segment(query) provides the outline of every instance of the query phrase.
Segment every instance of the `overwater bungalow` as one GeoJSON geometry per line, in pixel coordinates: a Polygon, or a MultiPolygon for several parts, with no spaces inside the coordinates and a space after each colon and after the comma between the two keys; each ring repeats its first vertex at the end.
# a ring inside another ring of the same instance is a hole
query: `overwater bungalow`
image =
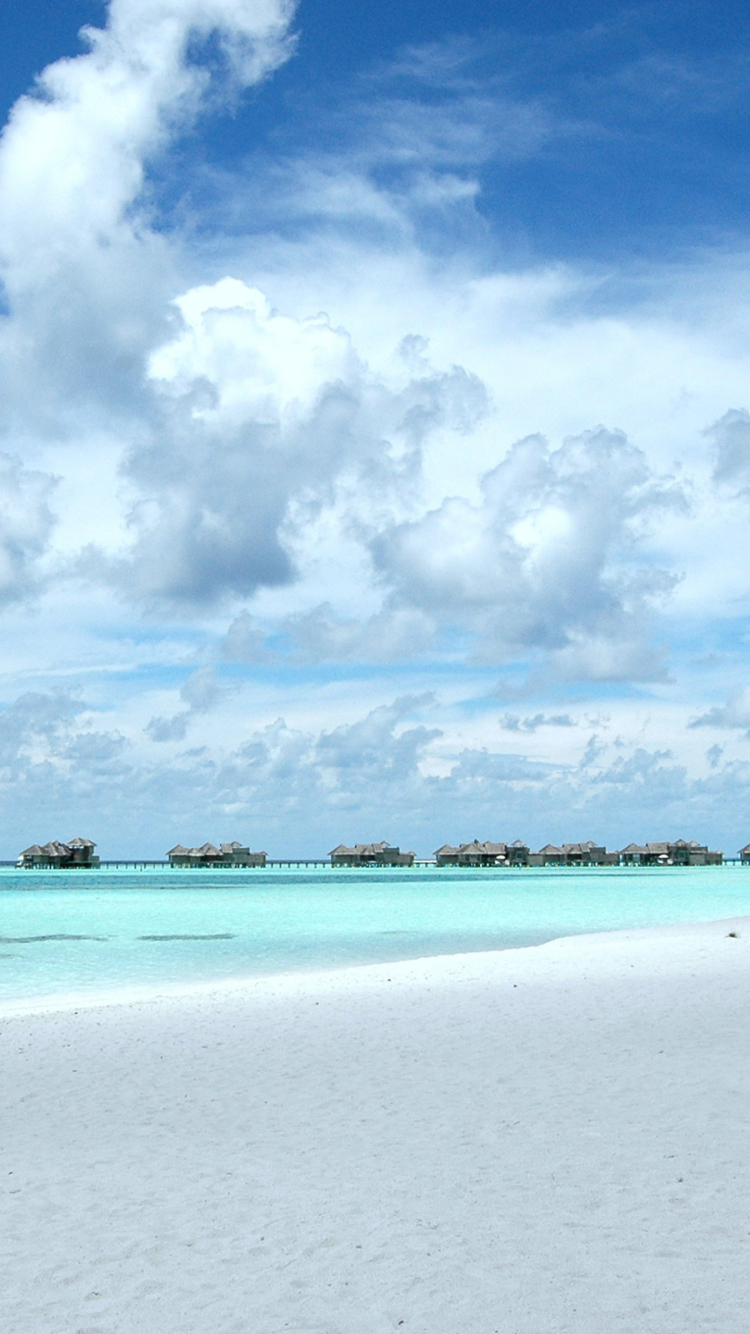
{"type": "Polygon", "coordinates": [[[566,865],[566,855],[563,848],[555,845],[547,844],[537,852],[530,853],[529,860],[529,865],[533,866],[562,865],[566,865]]]}
{"type": "Polygon", "coordinates": [[[590,840],[584,843],[563,844],[562,848],[566,855],[566,864],[571,865],[597,865],[618,864],[620,854],[616,851],[609,853],[603,845],[597,845],[594,841],[590,840]]]}
{"type": "Polygon", "coordinates": [[[715,865],[723,863],[723,853],[719,851],[710,851],[706,845],[702,845],[694,840],[679,839],[673,842],[663,841],[639,845],[632,843],[620,851],[620,864],[625,865],[662,865],[673,866],[715,865]]]}
{"type": "Polygon", "coordinates": [[[592,839],[586,842],[568,843],[558,846],[549,844],[529,856],[529,865],[538,866],[553,865],[568,866],[617,865],[619,858],[619,852],[608,852],[604,846],[596,844],[592,839]]]}
{"type": "Polygon", "coordinates": [[[515,839],[511,844],[506,845],[506,861],[508,865],[517,866],[527,866],[529,863],[530,851],[529,846],[519,839],[515,839]]]}
{"type": "Polygon", "coordinates": [[[740,860],[743,864],[750,863],[750,843],[743,848],[739,850],[739,854],[740,860]]]}
{"type": "Polygon", "coordinates": [[[504,865],[508,863],[508,847],[505,843],[481,842],[475,839],[471,842],[455,846],[446,844],[434,852],[437,866],[457,866],[472,867],[504,865]]]}
{"type": "Polygon", "coordinates": [[[66,843],[54,840],[43,845],[33,844],[19,855],[17,865],[25,869],[42,868],[56,869],[95,868],[100,865],[100,858],[94,854],[95,842],[77,836],[66,843]]]}
{"type": "Polygon", "coordinates": [[[329,853],[333,866],[413,866],[415,852],[401,852],[398,846],[383,841],[378,843],[357,844],[352,847],[339,845],[329,853]]]}
{"type": "Polygon", "coordinates": [[[434,855],[437,866],[511,866],[528,865],[529,857],[529,847],[520,838],[511,843],[486,841],[482,842],[476,839],[471,842],[455,846],[446,844],[435,851],[434,855]]]}
{"type": "Polygon", "coordinates": [[[248,847],[235,841],[228,843],[223,843],[218,847],[210,843],[205,843],[199,847],[188,847],[178,844],[166,853],[170,864],[174,867],[202,868],[209,867],[263,867],[266,863],[266,851],[251,852],[248,847]]]}

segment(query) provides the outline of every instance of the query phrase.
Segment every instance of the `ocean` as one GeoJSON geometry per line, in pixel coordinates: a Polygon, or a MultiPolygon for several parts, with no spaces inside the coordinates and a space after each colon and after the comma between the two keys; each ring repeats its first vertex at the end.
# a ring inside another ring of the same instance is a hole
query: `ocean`
{"type": "Polygon", "coordinates": [[[725,867],[478,870],[423,868],[392,870],[270,869],[263,871],[175,871],[168,869],[41,872],[0,868],[0,1003],[124,990],[166,988],[298,970],[314,970],[464,952],[517,948],[566,935],[750,915],[750,868],[730,864],[725,867]]]}

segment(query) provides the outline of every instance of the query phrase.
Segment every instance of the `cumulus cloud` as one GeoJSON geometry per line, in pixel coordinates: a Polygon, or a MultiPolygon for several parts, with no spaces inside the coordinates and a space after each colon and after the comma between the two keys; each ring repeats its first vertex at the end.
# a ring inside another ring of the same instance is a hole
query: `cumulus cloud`
{"type": "Polygon", "coordinates": [[[120,733],[97,731],[89,706],[80,698],[68,691],[57,690],[52,692],[28,691],[0,710],[0,784],[5,790],[5,798],[15,804],[34,793],[32,810],[36,811],[38,801],[56,803],[67,791],[72,800],[75,794],[87,791],[93,795],[99,780],[118,780],[122,773],[127,742],[120,733]]]}
{"type": "Polygon", "coordinates": [[[143,355],[164,329],[165,303],[176,279],[171,247],[154,223],[147,185],[147,167],[193,120],[210,96],[229,96],[230,86],[254,84],[286,57],[290,4],[279,0],[111,0],[106,27],[82,30],[89,52],[48,65],[31,93],[16,102],[0,142],[0,275],[11,313],[0,332],[6,421],[67,437],[92,421],[110,427],[119,415],[142,409],[141,386],[143,355]]]}
{"type": "Polygon", "coordinates": [[[375,708],[362,721],[340,726],[321,735],[317,744],[317,755],[324,774],[356,771],[358,784],[366,784],[374,774],[380,782],[387,781],[389,774],[399,778],[416,775],[419,760],[429,743],[441,735],[440,729],[429,729],[423,726],[414,726],[395,731],[402,720],[420,706],[431,702],[431,695],[400,697],[391,704],[375,708]]]}
{"type": "Polygon", "coordinates": [[[272,654],[268,644],[268,632],[260,621],[245,609],[233,620],[219,645],[219,654],[224,660],[252,664],[266,663],[272,659],[272,654]]]}
{"type": "Polygon", "coordinates": [[[403,608],[387,608],[363,621],[337,616],[329,604],[322,604],[308,612],[297,614],[287,619],[283,627],[290,644],[293,657],[309,662],[395,662],[420,657],[433,646],[435,627],[431,618],[415,610],[403,608]]]}
{"type": "Polygon", "coordinates": [[[144,730],[155,742],[179,742],[185,738],[190,722],[194,717],[208,713],[234,692],[233,688],[219,685],[212,666],[204,666],[193,672],[183,684],[180,690],[180,697],[189,707],[171,717],[156,716],[151,719],[144,730]]]}
{"type": "Polygon", "coordinates": [[[574,727],[575,723],[569,714],[551,715],[547,716],[542,713],[522,718],[517,715],[506,713],[500,718],[500,726],[505,730],[520,732],[535,732],[541,727],[574,727]]]}
{"type": "Polygon", "coordinates": [[[123,464],[132,544],[120,557],[91,544],[75,567],[85,578],[114,581],[127,597],[181,610],[287,583],[295,576],[295,536],[314,508],[332,502],[340,481],[371,488],[382,507],[400,483],[417,478],[423,441],[435,429],[466,430],[485,406],[480,381],[462,371],[402,373],[400,383],[387,385],[358,355],[348,334],[322,314],[300,319],[278,313],[260,291],[234,277],[191,288],[170,303],[177,277],[178,249],[154,223],[147,170],[213,97],[231,99],[233,89],[255,83],[288,56],[291,6],[283,0],[111,0],[106,28],[85,30],[89,53],[48,66],[33,93],[16,103],[0,144],[0,268],[11,312],[0,330],[7,430],[19,424],[46,443],[101,429],[128,443],[123,464]]]}
{"type": "Polygon", "coordinates": [[[292,552],[296,535],[324,505],[333,505],[342,486],[352,498],[358,492],[369,517],[400,507],[399,488],[417,486],[423,442],[435,430],[465,432],[484,410],[487,398],[480,382],[460,368],[401,375],[401,383],[392,386],[366,368],[344,330],[333,327],[326,315],[297,320],[275,311],[262,293],[233,278],[192,290],[176,301],[176,334],[152,353],[148,372],[158,406],[159,428],[129,455],[125,470],[136,498],[131,513],[132,547],[126,556],[110,564],[89,552],[86,569],[108,573],[131,596],[186,606],[212,602],[228,594],[251,595],[260,587],[284,585],[296,575],[292,552]]]}
{"type": "Polygon", "coordinates": [[[654,476],[642,451],[627,441],[622,433],[600,429],[567,440],[556,450],[539,436],[518,441],[500,464],[482,478],[480,504],[453,497],[418,521],[404,523],[374,537],[372,548],[377,567],[390,586],[394,605],[415,607],[446,622],[470,628],[489,655],[507,656],[521,649],[568,650],[586,640],[608,644],[641,639],[651,604],[671,589],[676,576],[645,560],[637,545],[651,517],[662,511],[686,506],[684,493],[674,481],[654,476]]]}
{"type": "Polygon", "coordinates": [[[51,754],[58,754],[68,741],[70,726],[84,710],[84,705],[67,692],[57,691],[52,693],[26,692],[0,711],[0,762],[5,769],[12,769],[22,756],[28,758],[43,749],[45,759],[51,754]]]}
{"type": "Polygon", "coordinates": [[[714,479],[717,483],[734,487],[744,492],[750,482],[750,415],[745,409],[730,409],[704,433],[711,440],[714,453],[714,479]]]}
{"type": "Polygon", "coordinates": [[[185,739],[190,718],[190,711],[184,710],[170,717],[156,716],[151,718],[145,729],[146,733],[157,743],[180,742],[185,739]]]}
{"type": "MultiPolygon", "coordinates": [[[[360,825],[363,818],[394,819],[404,828],[403,809],[417,809],[428,793],[420,766],[431,743],[441,735],[441,730],[413,722],[413,714],[431,702],[431,695],[403,696],[374,709],[360,719],[316,733],[288,727],[282,718],[256,734],[223,763],[217,776],[218,790],[229,790],[263,810],[274,823],[282,811],[308,814],[313,808],[325,813],[326,827],[333,829],[332,818],[352,812],[360,825]]],[[[347,837],[366,837],[352,830],[347,837]]]]}
{"type": "Polygon", "coordinates": [[[88,54],[58,61],[45,69],[34,92],[16,102],[0,146],[0,249],[5,284],[13,300],[27,286],[39,286],[75,256],[86,256],[117,239],[121,231],[132,237],[138,233],[138,221],[127,213],[144,184],[144,163],[196,116],[209,85],[209,64],[195,44],[216,33],[232,76],[248,86],[277,66],[288,54],[286,34],[292,6],[281,0],[112,0],[105,29],[85,28],[82,34],[90,48],[88,54]]]}
{"type": "Polygon", "coordinates": [[[708,727],[744,730],[750,738],[750,687],[745,687],[732,693],[724,704],[711,707],[708,711],[694,719],[687,725],[691,728],[708,727]]]}
{"type": "Polygon", "coordinates": [[[546,666],[535,668],[532,683],[581,679],[593,681],[662,680],[666,676],[665,645],[651,642],[654,610],[669,594],[680,576],[662,568],[648,552],[649,527],[664,512],[685,513],[687,491],[671,478],[654,475],[643,452],[628,442],[622,433],[600,429],[566,441],[556,450],[538,436],[518,441],[500,464],[480,479],[480,503],[453,496],[419,518],[390,523],[387,508],[375,522],[360,506],[355,530],[369,549],[384,601],[376,614],[361,619],[341,615],[327,602],[279,622],[274,649],[259,624],[246,610],[233,622],[222,646],[222,655],[241,661],[267,661],[278,655],[309,661],[404,659],[432,651],[460,652],[484,661],[515,659],[542,652],[546,666]]]}
{"type": "Polygon", "coordinates": [[[434,621],[411,609],[385,609],[363,620],[337,614],[331,603],[325,602],[306,611],[292,614],[280,620],[272,635],[247,610],[243,610],[232,622],[219,647],[220,656],[226,660],[250,664],[286,663],[312,664],[335,663],[382,663],[402,661],[419,657],[432,646],[435,635],[434,621]]]}
{"type": "MultiPolygon", "coordinates": [[[[144,359],[149,348],[167,332],[167,301],[176,280],[170,245],[154,223],[147,185],[147,167],[193,120],[207,100],[257,82],[288,56],[287,28],[293,7],[277,0],[111,0],[105,28],[83,30],[87,53],[49,65],[30,94],[17,101],[0,140],[0,278],[7,312],[0,320],[0,434],[33,453],[81,443],[98,432],[89,445],[95,469],[102,433],[132,441],[153,431],[153,408],[144,389],[144,359]]],[[[0,471],[0,598],[14,598],[35,583],[34,564],[45,549],[52,524],[50,497],[53,476],[24,471],[7,461],[0,471]]]]}
{"type": "Polygon", "coordinates": [[[47,548],[54,524],[50,503],[56,480],[48,474],[25,469],[18,460],[0,454],[0,604],[14,601],[35,591],[39,583],[38,561],[47,548]]]}
{"type": "Polygon", "coordinates": [[[669,792],[673,797],[685,789],[687,782],[687,773],[684,766],[663,763],[674,759],[671,750],[649,751],[642,747],[637,747],[631,755],[618,757],[612,764],[597,773],[597,782],[648,787],[655,795],[661,790],[669,792]]]}

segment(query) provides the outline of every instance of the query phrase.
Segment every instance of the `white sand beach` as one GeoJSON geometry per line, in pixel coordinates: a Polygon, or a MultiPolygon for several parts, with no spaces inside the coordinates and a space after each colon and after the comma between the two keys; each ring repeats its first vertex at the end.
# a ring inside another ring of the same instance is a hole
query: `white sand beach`
{"type": "Polygon", "coordinates": [[[148,999],[6,1015],[2,1019],[2,1186],[0,1324],[3,1334],[369,1334],[709,1334],[746,1334],[750,1317],[750,929],[750,920],[563,939],[540,947],[263,980],[148,999]]]}

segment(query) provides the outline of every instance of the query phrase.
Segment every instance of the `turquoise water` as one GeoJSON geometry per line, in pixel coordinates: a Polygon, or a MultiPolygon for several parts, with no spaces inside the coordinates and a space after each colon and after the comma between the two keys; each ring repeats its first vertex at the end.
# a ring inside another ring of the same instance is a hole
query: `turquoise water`
{"type": "Polygon", "coordinates": [[[23,872],[0,869],[0,1001],[93,991],[238,978],[291,970],[315,969],[460,952],[517,947],[576,933],[750,915],[750,869],[732,865],[718,868],[458,870],[444,869],[371,870],[169,871],[23,872]]]}

